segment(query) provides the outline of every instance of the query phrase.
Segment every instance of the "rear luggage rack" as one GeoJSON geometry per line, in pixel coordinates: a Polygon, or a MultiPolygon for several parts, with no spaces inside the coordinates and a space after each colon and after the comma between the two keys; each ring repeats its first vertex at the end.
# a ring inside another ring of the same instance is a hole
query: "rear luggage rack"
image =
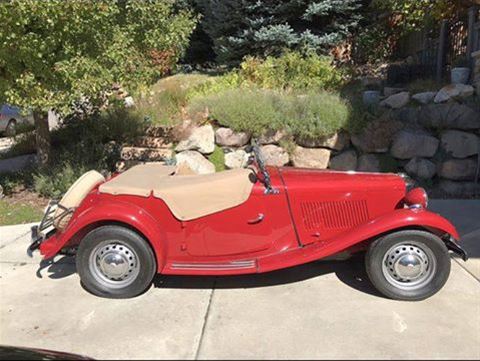
{"type": "Polygon", "coordinates": [[[61,219],[74,211],[74,208],[67,208],[59,204],[59,200],[51,200],[45,211],[44,215],[39,225],[31,227],[31,234],[32,242],[29,248],[29,251],[32,252],[38,249],[43,240],[48,237],[51,233],[55,231],[55,225],[56,221],[61,219]],[[56,215],[58,209],[62,210],[56,215]]]}

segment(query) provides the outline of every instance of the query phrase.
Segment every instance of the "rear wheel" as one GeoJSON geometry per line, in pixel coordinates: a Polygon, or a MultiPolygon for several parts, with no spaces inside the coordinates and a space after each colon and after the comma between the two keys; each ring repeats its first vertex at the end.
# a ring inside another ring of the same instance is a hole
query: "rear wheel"
{"type": "Polygon", "coordinates": [[[5,130],[5,135],[9,137],[12,137],[16,135],[16,121],[13,119],[9,121],[5,130]]]}
{"type": "Polygon", "coordinates": [[[447,247],[441,239],[435,235],[428,232],[412,230],[408,230],[389,234],[374,241],[370,246],[366,255],[366,269],[372,283],[381,293],[390,298],[400,300],[416,301],[425,299],[437,293],[445,284],[450,274],[451,262],[447,247]]]}
{"type": "Polygon", "coordinates": [[[149,244],[137,233],[127,228],[119,226],[104,226],[91,231],[81,242],[77,254],[76,261],[77,269],[84,287],[90,292],[100,297],[113,298],[129,298],[137,296],[148,289],[156,272],[156,263],[154,254],[149,244]]]}

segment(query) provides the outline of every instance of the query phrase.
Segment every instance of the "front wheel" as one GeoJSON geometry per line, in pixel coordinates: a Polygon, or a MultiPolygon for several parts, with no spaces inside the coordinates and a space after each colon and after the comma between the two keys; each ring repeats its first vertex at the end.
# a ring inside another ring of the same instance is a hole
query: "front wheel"
{"type": "Polygon", "coordinates": [[[441,239],[435,235],[424,231],[408,230],[389,234],[374,241],[370,246],[366,255],[366,271],[371,281],[378,291],[390,298],[398,300],[417,301],[425,299],[437,293],[445,284],[450,274],[451,262],[447,247],[441,239]]]}
{"type": "Polygon", "coordinates": [[[88,233],[81,242],[76,257],[76,266],[83,285],[90,292],[98,296],[108,298],[131,298],[139,295],[148,289],[156,272],[156,262],[154,254],[149,244],[137,233],[127,228],[119,226],[102,226],[88,233]]]}

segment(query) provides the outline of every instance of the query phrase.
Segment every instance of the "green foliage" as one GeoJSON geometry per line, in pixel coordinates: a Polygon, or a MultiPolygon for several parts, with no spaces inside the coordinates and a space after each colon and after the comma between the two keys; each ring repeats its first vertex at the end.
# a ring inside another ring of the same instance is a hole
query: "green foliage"
{"type": "Polygon", "coordinates": [[[210,116],[220,124],[231,128],[237,131],[248,131],[257,137],[268,130],[277,130],[284,129],[290,132],[294,137],[316,137],[330,135],[347,125],[349,113],[347,104],[342,101],[338,95],[323,92],[302,94],[255,89],[235,89],[208,96],[193,99],[190,108],[191,113],[203,112],[208,108],[210,116]]]}
{"type": "Polygon", "coordinates": [[[194,114],[199,112],[203,112],[208,109],[211,117],[216,120],[222,125],[229,127],[237,131],[243,131],[247,130],[251,132],[255,135],[259,135],[267,128],[277,129],[280,115],[275,105],[277,98],[276,93],[269,91],[236,89],[228,90],[212,95],[193,99],[190,105],[190,113],[194,114]]]}
{"type": "Polygon", "coordinates": [[[44,197],[55,198],[60,198],[79,177],[90,169],[84,166],[76,164],[73,167],[70,163],[62,162],[51,167],[47,170],[34,175],[33,177],[34,181],[34,190],[44,197]]]}
{"type": "Polygon", "coordinates": [[[262,88],[275,89],[336,89],[343,83],[342,73],[332,65],[332,59],[328,57],[319,56],[313,53],[307,55],[303,55],[297,52],[288,52],[279,57],[274,57],[270,56],[263,60],[259,58],[247,57],[241,65],[239,75],[245,81],[250,82],[262,88]]]}
{"type": "MultiPolygon", "coordinates": [[[[6,177],[2,176],[1,183],[7,193],[18,184],[33,188],[42,195],[48,197],[58,197],[65,192],[74,181],[85,172],[92,169],[108,172],[113,171],[116,163],[120,158],[120,151],[123,143],[128,143],[143,133],[146,123],[134,114],[123,110],[109,110],[84,120],[72,119],[64,126],[52,133],[52,141],[55,152],[51,163],[48,168],[30,170],[21,174],[17,174],[6,177]]],[[[15,150],[31,147],[31,139],[29,135],[20,139],[14,147],[15,150]]]]}
{"type": "Polygon", "coordinates": [[[1,226],[30,223],[33,222],[40,221],[42,217],[42,210],[32,206],[28,204],[16,203],[13,204],[4,200],[0,200],[0,226],[1,226]]]}
{"type": "Polygon", "coordinates": [[[141,84],[147,84],[170,70],[183,53],[196,21],[190,12],[176,7],[174,1],[127,1],[108,0],[64,1],[9,0],[0,2],[0,101],[15,104],[43,113],[54,107],[60,113],[68,113],[72,104],[81,99],[87,99],[94,104],[102,104],[106,92],[111,89],[112,83],[119,83],[131,91],[141,84]]]}
{"type": "Polygon", "coordinates": [[[220,172],[225,170],[226,169],[225,164],[225,156],[222,148],[217,146],[215,146],[214,152],[208,156],[209,161],[213,163],[217,172],[220,172]]]}
{"type": "Polygon", "coordinates": [[[188,91],[187,95],[187,99],[190,100],[196,97],[206,96],[216,94],[228,90],[236,89],[240,87],[244,87],[247,85],[243,83],[241,78],[237,71],[232,71],[223,75],[212,77],[204,82],[198,85],[193,87],[188,91]]]}
{"type": "Polygon", "coordinates": [[[223,75],[212,77],[190,88],[186,97],[190,100],[196,97],[217,94],[224,91],[241,88],[248,90],[258,88],[278,90],[335,90],[343,84],[344,74],[332,65],[332,58],[314,54],[304,55],[297,52],[288,52],[279,57],[268,57],[264,59],[260,58],[248,57],[241,63],[239,69],[233,70],[223,75]]]}
{"type": "Polygon", "coordinates": [[[238,64],[247,55],[267,56],[272,55],[276,56],[280,54],[286,49],[298,50],[304,52],[312,51],[317,52],[325,52],[334,45],[348,36],[357,27],[361,17],[359,11],[362,2],[358,0],[318,0],[314,2],[306,0],[257,1],[217,0],[196,0],[197,7],[202,15],[201,25],[204,30],[213,41],[213,49],[216,53],[218,62],[238,64]]]}
{"type": "MultiPolygon", "coordinates": [[[[318,92],[305,95],[298,95],[292,94],[287,96],[285,107],[284,116],[291,132],[297,138],[313,138],[332,135],[341,129],[346,127],[349,115],[349,109],[347,105],[338,95],[325,92],[318,92]]],[[[281,112],[283,107],[278,110],[281,112]]]]}
{"type": "Polygon", "coordinates": [[[140,118],[149,119],[153,124],[170,125],[175,125],[181,118],[181,112],[187,103],[187,97],[190,89],[196,86],[200,86],[210,78],[206,75],[194,74],[180,74],[168,77],[161,80],[154,85],[149,92],[144,93],[136,103],[135,111],[140,118]]]}

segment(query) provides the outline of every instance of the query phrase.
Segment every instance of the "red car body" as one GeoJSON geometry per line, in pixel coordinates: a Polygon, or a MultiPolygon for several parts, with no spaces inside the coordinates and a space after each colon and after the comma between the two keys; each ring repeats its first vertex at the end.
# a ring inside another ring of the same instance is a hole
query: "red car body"
{"type": "Polygon", "coordinates": [[[305,169],[268,167],[272,185],[278,192],[267,194],[262,183],[256,183],[248,200],[239,206],[189,221],[178,221],[162,200],[151,196],[147,198],[128,195],[101,194],[96,186],[75,211],[67,228],[62,232],[57,232],[40,244],[40,251],[45,258],[51,258],[64,249],[76,246],[89,231],[103,224],[120,224],[137,231],[151,244],[156,256],[158,273],[183,275],[228,275],[266,272],[314,261],[345,251],[354,252],[364,249],[371,240],[389,232],[405,229],[424,229],[443,238],[458,240],[459,236],[455,228],[449,221],[417,204],[426,201],[423,190],[415,189],[407,193],[405,180],[401,176],[393,174],[352,173],[305,169]]]}

